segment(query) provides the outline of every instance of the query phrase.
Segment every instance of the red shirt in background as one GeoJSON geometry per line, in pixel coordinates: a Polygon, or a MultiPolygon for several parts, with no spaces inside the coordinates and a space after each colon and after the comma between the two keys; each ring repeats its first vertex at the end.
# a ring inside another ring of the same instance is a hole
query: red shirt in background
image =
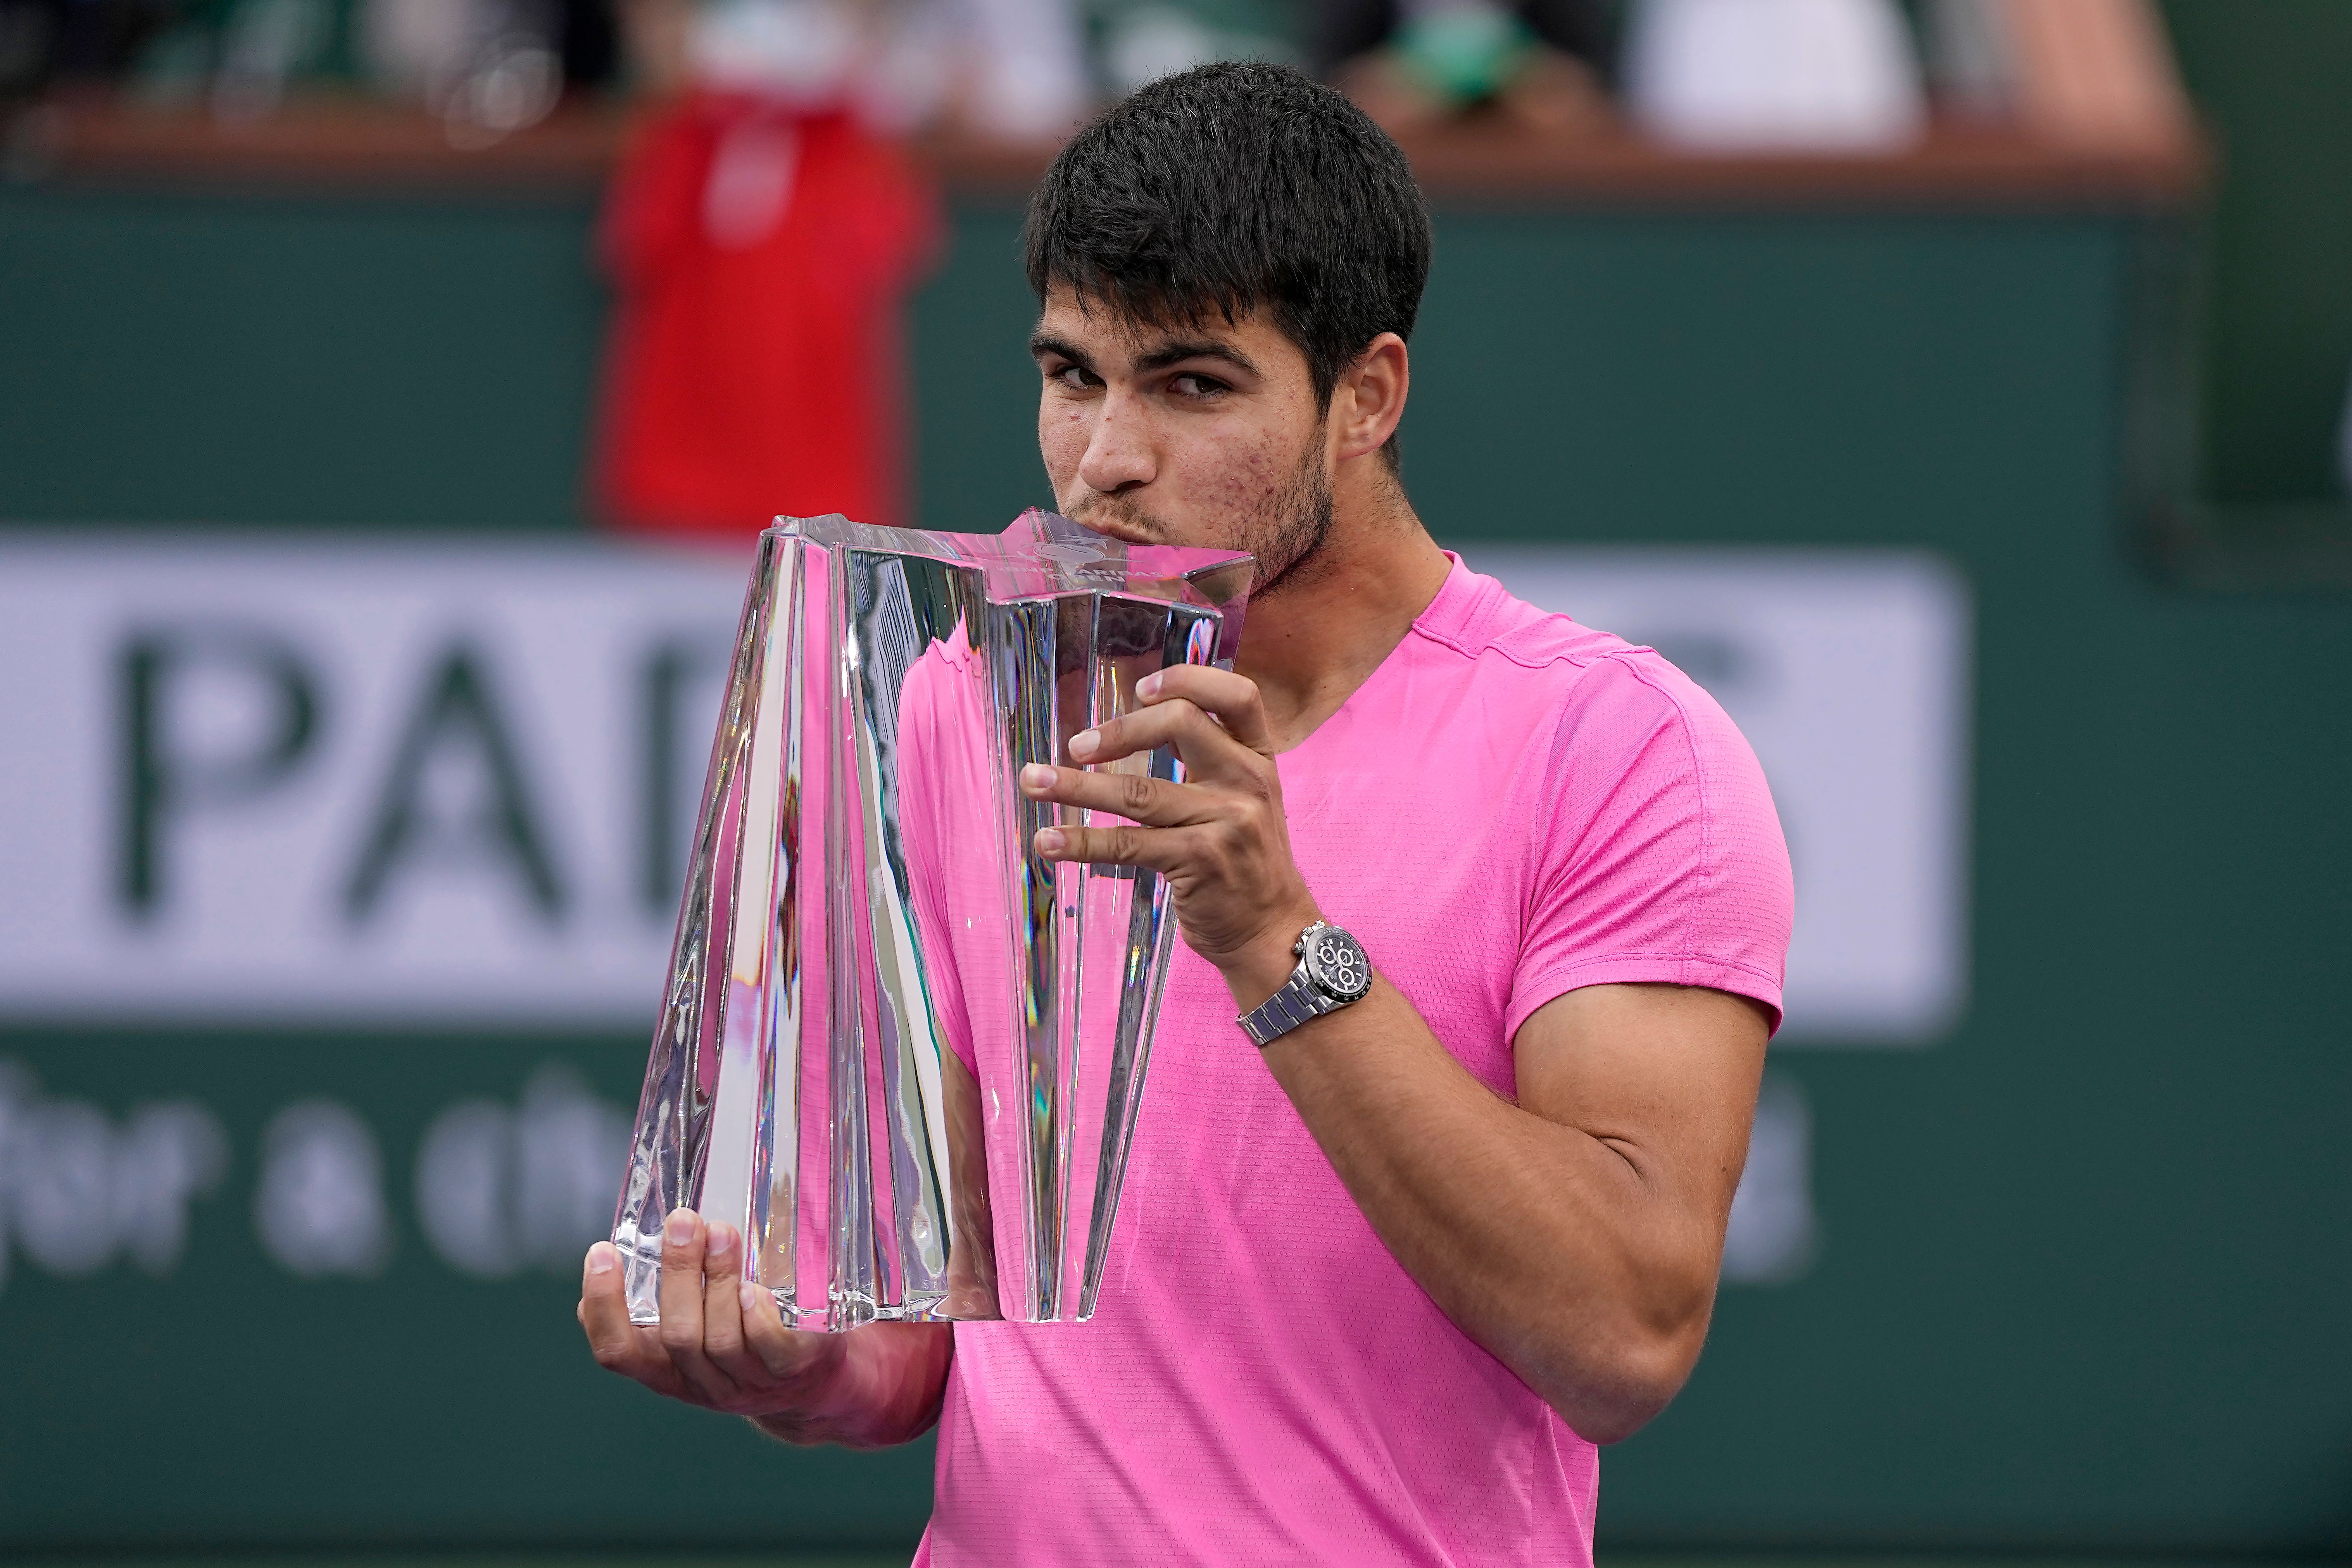
{"type": "Polygon", "coordinates": [[[900,304],[930,256],[940,226],[933,194],[895,149],[841,110],[814,113],[741,96],[694,93],[646,124],[617,170],[602,222],[601,250],[616,289],[593,479],[598,506],[611,522],[637,532],[745,540],[774,516],[842,512],[859,522],[904,523],[900,304]]]}

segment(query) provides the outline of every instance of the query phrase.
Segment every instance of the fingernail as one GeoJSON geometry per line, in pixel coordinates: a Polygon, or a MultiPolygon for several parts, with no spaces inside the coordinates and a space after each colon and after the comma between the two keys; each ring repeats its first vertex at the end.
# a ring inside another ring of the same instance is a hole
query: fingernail
{"type": "Polygon", "coordinates": [[[1136,689],[1139,695],[1146,698],[1157,695],[1161,683],[1162,678],[1161,673],[1156,672],[1140,679],[1137,684],[1136,689]]]}
{"type": "Polygon", "coordinates": [[[665,1240],[668,1245],[681,1247],[690,1243],[694,1235],[696,1216],[689,1211],[681,1210],[671,1215],[665,1224],[665,1240]]]}
{"type": "Polygon", "coordinates": [[[587,1268],[589,1273],[601,1276],[612,1272],[617,1264],[616,1249],[609,1242],[598,1242],[588,1250],[587,1268]]]}
{"type": "Polygon", "coordinates": [[[724,1255],[730,1251],[734,1244],[735,1235],[731,1226],[724,1224],[714,1224],[709,1228],[707,1239],[707,1249],[713,1255],[724,1255]]]}
{"type": "Polygon", "coordinates": [[[754,1312],[758,1303],[758,1289],[749,1280],[740,1281],[739,1291],[739,1302],[741,1310],[746,1313],[754,1312]]]}
{"type": "Polygon", "coordinates": [[[1028,788],[1042,789],[1050,786],[1055,781],[1055,770],[1050,766],[1040,764],[1029,764],[1023,767],[1021,776],[1023,784],[1028,788]]]}
{"type": "Polygon", "coordinates": [[[1068,750],[1073,757],[1082,760],[1094,754],[1100,745],[1099,731],[1088,730],[1077,733],[1072,737],[1068,744],[1068,750]]]}
{"type": "Polygon", "coordinates": [[[1034,841],[1036,848],[1041,854],[1052,854],[1061,852],[1066,846],[1066,836],[1057,829],[1047,828],[1040,830],[1036,835],[1034,841]]]}

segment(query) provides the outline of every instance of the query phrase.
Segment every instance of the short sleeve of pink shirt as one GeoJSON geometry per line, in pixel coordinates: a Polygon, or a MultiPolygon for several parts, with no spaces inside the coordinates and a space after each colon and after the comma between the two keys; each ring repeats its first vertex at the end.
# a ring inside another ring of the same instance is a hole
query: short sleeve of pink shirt
{"type": "MultiPolygon", "coordinates": [[[[1590,1565],[1599,1455],[1516,1376],[1453,1325],[1387,1253],[1234,1018],[1235,1003],[1212,967],[1181,947],[1173,962],[1097,1317],[1085,1325],[960,1324],[940,1424],[934,1514],[919,1565],[1093,1563],[1590,1565]]],[[[1527,605],[1459,563],[1406,637],[1336,714],[1278,762],[1294,854],[1326,917],[1349,928],[1449,1051],[1499,1094],[1514,1090],[1512,1040],[1529,1016],[1556,996],[1591,984],[1656,982],[1718,987],[1779,1010],[1792,901],[1788,859],[1768,790],[1750,750],[1717,703],[1654,652],[1527,605]]]]}
{"type": "MultiPolygon", "coordinates": [[[[1777,816],[1760,770],[1744,739],[1713,698],[1653,651],[1618,645],[1584,662],[1571,697],[1551,715],[1551,740],[1535,817],[1545,827],[1504,1029],[1510,1036],[1542,1005],[1577,987],[1612,983],[1663,982],[1727,990],[1765,1003],[1780,1020],[1783,963],[1792,912],[1790,879],[1777,816]]],[[[1593,636],[1556,619],[1497,646],[1566,651],[1593,636]]]]}

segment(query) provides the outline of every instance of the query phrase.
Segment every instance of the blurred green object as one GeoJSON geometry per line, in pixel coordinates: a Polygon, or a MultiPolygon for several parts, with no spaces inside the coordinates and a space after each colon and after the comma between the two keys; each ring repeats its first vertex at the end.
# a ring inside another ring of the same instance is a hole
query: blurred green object
{"type": "Polygon", "coordinates": [[[2352,6],[2336,0],[2162,0],[2187,84],[2217,142],[2221,174],[2206,252],[2210,300],[2205,321],[2203,492],[2221,503],[2290,501],[2343,495],[2335,442],[2352,366],[2352,6]]]}
{"type": "Polygon", "coordinates": [[[1112,96],[1123,95],[1159,77],[1202,63],[1224,60],[1262,60],[1302,66],[1306,59],[1299,5],[1291,0],[1083,0],[1078,8],[1086,26],[1101,89],[1112,96]]]}
{"type": "Polygon", "coordinates": [[[1461,107],[1486,100],[1504,88],[1524,65],[1536,45],[1534,35],[1516,15],[1494,5],[1475,3],[1440,6],[1414,12],[1399,27],[1389,48],[1413,81],[1451,107],[1461,107]]]}
{"type": "Polygon", "coordinates": [[[143,107],[160,110],[184,109],[200,103],[214,69],[218,45],[216,26],[191,17],[163,29],[141,47],[131,62],[127,87],[131,97],[143,107]]]}

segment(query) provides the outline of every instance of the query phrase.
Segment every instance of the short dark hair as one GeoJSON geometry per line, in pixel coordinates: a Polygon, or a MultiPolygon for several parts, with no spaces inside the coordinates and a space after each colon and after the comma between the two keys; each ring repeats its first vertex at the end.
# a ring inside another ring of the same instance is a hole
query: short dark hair
{"type": "Polygon", "coordinates": [[[1028,281],[1041,301],[1055,283],[1138,321],[1192,325],[1215,311],[1230,321],[1262,307],[1305,356],[1318,399],[1327,406],[1339,376],[1381,331],[1410,338],[1431,261],[1427,207],[1397,144],[1346,97],[1291,68],[1252,61],[1203,66],[1147,84],[1079,132],[1055,159],[1030,200],[1024,238],[1028,281]]]}

